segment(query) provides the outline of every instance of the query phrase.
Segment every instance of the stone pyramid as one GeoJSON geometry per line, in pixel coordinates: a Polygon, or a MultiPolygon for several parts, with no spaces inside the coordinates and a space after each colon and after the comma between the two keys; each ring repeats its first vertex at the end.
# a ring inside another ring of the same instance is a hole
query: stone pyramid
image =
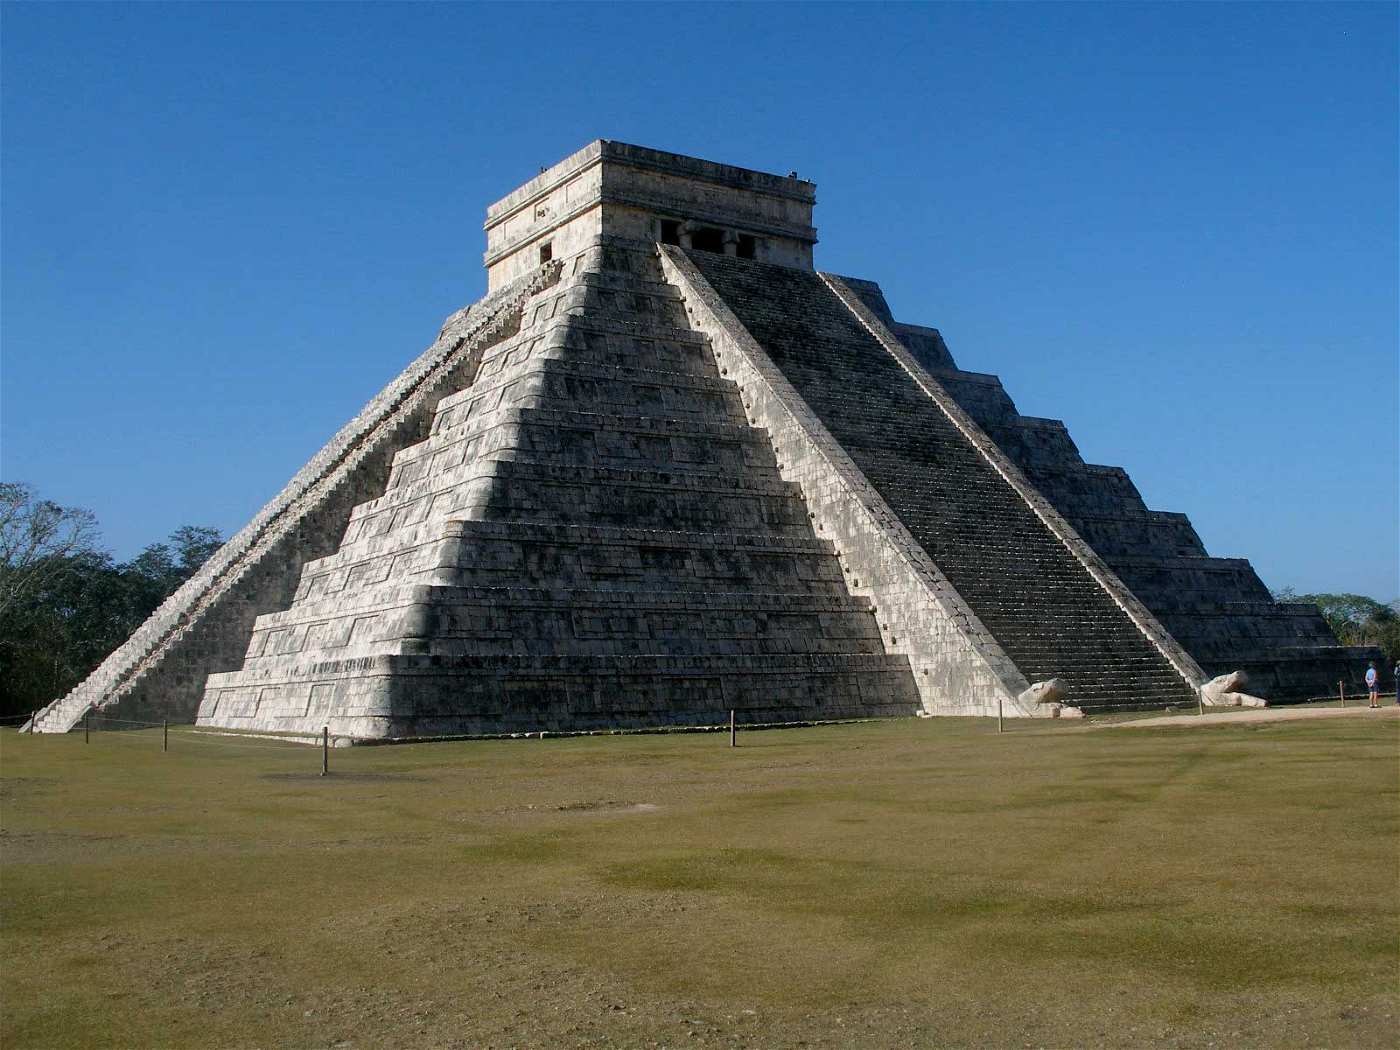
{"type": "Polygon", "coordinates": [[[1192,702],[1207,676],[1244,668],[1277,699],[1326,693],[1368,653],[1339,648],[1313,606],[1276,606],[1245,561],[1209,558],[1184,516],[1148,511],[1122,470],[1083,464],[1061,423],[1020,417],[994,377],[958,371],[936,330],[895,322],[876,284],[813,270],[812,183],[600,140],[541,174],[487,210],[487,298],[449,319],[437,341],[319,453],[273,501],[80,687],[35,717],[35,730],[66,731],[91,709],[217,725],[370,739],[718,723],[733,709],[746,723],[923,714],[1048,714],[1047,690],[1086,709],[1192,702]]]}

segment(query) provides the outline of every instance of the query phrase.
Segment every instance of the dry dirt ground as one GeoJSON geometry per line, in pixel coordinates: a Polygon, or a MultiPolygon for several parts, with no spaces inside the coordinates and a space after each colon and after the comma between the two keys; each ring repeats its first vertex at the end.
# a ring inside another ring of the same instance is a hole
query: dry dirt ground
{"type": "Polygon", "coordinates": [[[913,720],[746,734],[732,751],[722,734],[433,744],[334,751],[324,780],[315,750],[263,741],[200,739],[178,730],[162,754],[158,732],[0,738],[3,1047],[1070,1047],[1396,1047],[1399,1027],[1397,720],[1353,718],[1102,732],[1080,725],[1016,723],[1002,736],[988,720],[913,720]]]}

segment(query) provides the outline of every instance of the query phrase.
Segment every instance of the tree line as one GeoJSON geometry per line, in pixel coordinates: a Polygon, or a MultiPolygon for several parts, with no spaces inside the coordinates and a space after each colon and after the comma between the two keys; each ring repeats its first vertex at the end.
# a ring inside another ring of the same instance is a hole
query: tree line
{"type": "Polygon", "coordinates": [[[1325,593],[1299,594],[1289,587],[1272,594],[1277,602],[1310,602],[1318,605],[1324,617],[1340,642],[1345,645],[1366,645],[1377,646],[1383,650],[1388,666],[1393,668],[1400,659],[1400,601],[1382,602],[1366,596],[1347,593],[1325,593]]]}
{"type": "Polygon", "coordinates": [[[224,542],[219,530],[208,526],[182,526],[161,542],[149,544],[132,560],[118,563],[111,552],[100,548],[98,523],[92,512],[42,499],[30,484],[0,481],[0,717],[23,715],[72,690],[152,613],[164,599],[192,575],[224,542]]]}

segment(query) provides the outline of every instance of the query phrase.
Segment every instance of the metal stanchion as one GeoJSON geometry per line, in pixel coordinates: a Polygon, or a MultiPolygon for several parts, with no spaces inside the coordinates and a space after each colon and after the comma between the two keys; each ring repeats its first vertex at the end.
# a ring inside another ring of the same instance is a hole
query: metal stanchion
{"type": "Polygon", "coordinates": [[[162,725],[163,732],[162,743],[162,748],[163,752],[168,752],[168,720],[163,718],[162,725]]]}
{"type": "Polygon", "coordinates": [[[1345,700],[1344,681],[1339,680],[1338,684],[1339,688],[1339,696],[1340,706],[1344,708],[1345,706],[1345,700]]]}
{"type": "Polygon", "coordinates": [[[90,713],[84,713],[84,740],[85,744],[89,742],[90,732],[90,713]]]}
{"type": "Polygon", "coordinates": [[[323,726],[322,753],[322,763],[321,776],[328,775],[328,726],[323,726]]]}
{"type": "Polygon", "coordinates": [[[1004,732],[1003,699],[999,692],[997,707],[997,725],[999,734],[1004,732]]]}
{"type": "Polygon", "coordinates": [[[735,710],[731,709],[729,713],[729,724],[730,746],[737,747],[736,732],[736,719],[735,710]]]}

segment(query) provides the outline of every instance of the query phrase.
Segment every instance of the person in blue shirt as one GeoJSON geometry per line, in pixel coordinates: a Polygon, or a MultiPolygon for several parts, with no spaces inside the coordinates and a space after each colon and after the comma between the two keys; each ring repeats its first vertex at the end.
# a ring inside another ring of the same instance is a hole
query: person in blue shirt
{"type": "Polygon", "coordinates": [[[1365,682],[1368,688],[1369,698],[1369,705],[1371,709],[1379,709],[1378,681],[1379,677],[1374,662],[1368,664],[1368,668],[1365,674],[1365,682]]]}

